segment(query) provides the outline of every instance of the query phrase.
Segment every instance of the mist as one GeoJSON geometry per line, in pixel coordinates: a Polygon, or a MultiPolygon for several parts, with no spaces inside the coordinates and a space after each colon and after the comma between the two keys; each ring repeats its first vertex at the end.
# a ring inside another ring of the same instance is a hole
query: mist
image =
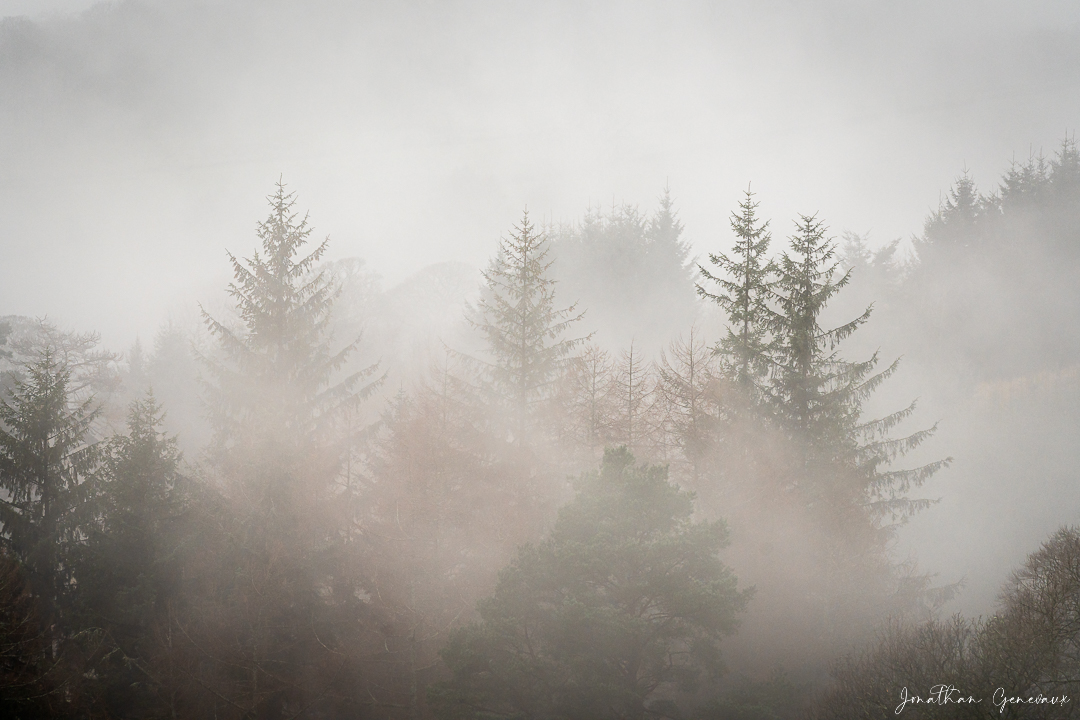
{"type": "MultiPolygon", "coordinates": [[[[663,689],[686,717],[733,717],[771,693],[773,717],[848,717],[817,703],[837,681],[858,684],[869,675],[842,675],[836,662],[875,644],[890,621],[924,629],[956,612],[972,619],[1001,613],[1014,573],[1059,528],[1077,523],[1077,309],[1074,195],[1066,173],[1080,109],[1080,9],[1070,2],[881,5],[855,2],[607,3],[335,2],[0,0],[0,365],[5,403],[15,403],[44,347],[72,372],[70,407],[97,408],[86,442],[137,436],[128,411],[149,386],[165,415],[154,427],[175,441],[186,524],[153,531],[174,540],[242,516],[285,503],[255,476],[334,477],[342,514],[298,514],[297,527],[336,527],[351,545],[334,576],[364,607],[343,647],[365,648],[350,670],[378,701],[308,706],[285,691],[236,701],[222,676],[192,673],[173,697],[225,696],[254,715],[451,717],[445,698],[468,690],[459,649],[509,566],[524,567],[523,543],[558,553],[575,513],[594,495],[620,508],[602,478],[640,478],[606,450],[666,469],[665,482],[694,494],[693,523],[725,522],[730,544],[718,554],[739,583],[726,600],[738,618],[719,645],[726,671],[693,689],[663,689]],[[733,216],[750,196],[772,236],[768,259],[791,253],[801,215],[816,218],[847,281],[816,316],[825,329],[871,314],[832,348],[849,364],[877,355],[876,373],[901,360],[887,379],[850,405],[863,423],[916,404],[891,437],[931,432],[875,472],[945,463],[896,496],[928,506],[842,534],[838,495],[805,496],[815,442],[794,440],[781,418],[781,350],[772,349],[760,397],[742,387],[724,339],[739,323],[701,270],[723,274],[710,256],[738,252],[733,216]],[[258,336],[235,290],[255,254],[274,197],[310,224],[301,258],[329,239],[304,276],[325,278],[338,293],[315,333],[329,355],[351,346],[318,383],[354,400],[297,421],[288,392],[241,378],[252,368],[229,348],[258,336]],[[498,272],[528,221],[544,239],[552,344],[535,388],[517,397],[501,371],[498,272]],[[320,439],[268,471],[266,448],[293,446],[252,419],[261,413],[320,439]],[[838,553],[859,572],[825,575],[823,562],[838,553]],[[842,555],[861,542],[879,555],[842,555]],[[971,180],[973,204],[957,199],[971,180]]],[[[252,608],[239,599],[204,611],[222,625],[192,629],[193,649],[252,608]]],[[[89,684],[67,708],[125,706],[89,684]]],[[[51,652],[73,638],[56,629],[76,618],[52,598],[51,652]]],[[[79,646],[69,672],[83,676],[107,652],[79,646]]],[[[199,560],[180,574],[223,582],[199,560]]],[[[94,531],[76,529],[64,542],[93,545],[94,531]]],[[[232,540],[221,540],[214,561],[228,567],[232,540]]],[[[186,713],[208,712],[214,701],[182,701],[186,713]]],[[[290,685],[321,697],[306,674],[290,685]]],[[[120,477],[105,459],[92,477],[120,477]]]]}

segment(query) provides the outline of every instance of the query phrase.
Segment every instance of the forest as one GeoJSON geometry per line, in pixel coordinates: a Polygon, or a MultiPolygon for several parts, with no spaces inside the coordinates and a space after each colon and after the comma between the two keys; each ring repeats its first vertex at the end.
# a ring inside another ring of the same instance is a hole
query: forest
{"type": "MultiPolygon", "coordinates": [[[[1008,465],[978,471],[1012,474],[1013,487],[1056,472],[1077,421],[1080,289],[1080,153],[1070,135],[1053,154],[1014,163],[985,193],[965,171],[927,220],[910,253],[850,232],[835,238],[825,217],[768,218],[752,185],[730,202],[730,233],[693,258],[671,187],[646,212],[631,204],[588,209],[572,223],[513,217],[480,275],[454,263],[434,264],[389,292],[381,290],[360,258],[333,259],[287,177],[270,187],[265,217],[223,257],[233,276],[223,303],[207,297],[195,322],[169,321],[149,342],[118,352],[103,347],[92,328],[68,329],[47,318],[0,316],[0,708],[18,718],[678,718],[689,720],[886,717],[908,696],[945,684],[982,702],[901,705],[907,717],[1050,717],[1045,700],[1061,718],[1080,716],[1080,528],[1047,526],[997,593],[992,616],[966,616],[955,605],[980,579],[932,573],[898,549],[897,536],[965,491],[948,480],[980,444],[1059,428],[1008,465]],[[926,415],[915,401],[924,392],[961,432],[926,415]]],[[[1072,481],[1045,490],[1069,498],[1072,481]]]]}

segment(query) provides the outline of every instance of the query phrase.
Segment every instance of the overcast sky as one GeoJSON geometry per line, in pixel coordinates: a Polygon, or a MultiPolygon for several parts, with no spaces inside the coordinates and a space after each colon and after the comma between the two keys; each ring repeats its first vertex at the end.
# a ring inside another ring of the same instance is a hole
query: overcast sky
{"type": "Polygon", "coordinates": [[[993,188],[1011,158],[1053,149],[1080,118],[1080,2],[451,3],[251,2],[245,1],[91,3],[59,0],[2,0],[0,26],[0,314],[47,315],[73,330],[99,329],[110,347],[125,348],[139,332],[150,335],[171,309],[189,306],[228,280],[225,249],[244,256],[255,247],[254,226],[279,175],[296,191],[319,235],[330,235],[332,257],[361,256],[392,285],[424,265],[451,258],[480,266],[523,209],[554,220],[574,220],[591,203],[630,202],[650,210],[664,183],[669,182],[697,252],[729,246],[728,216],[749,181],[781,235],[797,213],[818,213],[834,231],[869,232],[877,242],[913,235],[964,166],[984,189],[993,188]]]}

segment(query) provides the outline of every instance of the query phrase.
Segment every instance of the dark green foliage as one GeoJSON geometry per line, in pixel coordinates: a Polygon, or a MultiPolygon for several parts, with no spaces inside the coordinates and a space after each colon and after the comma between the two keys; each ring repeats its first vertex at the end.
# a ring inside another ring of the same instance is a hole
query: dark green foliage
{"type": "Polygon", "coordinates": [[[967,246],[974,242],[974,231],[977,224],[994,213],[994,201],[980,195],[970,174],[965,170],[947,196],[941,203],[938,210],[926,222],[924,229],[924,237],[934,243],[967,246]]]}
{"type": "Polygon", "coordinates": [[[692,690],[700,679],[714,679],[721,673],[720,640],[735,629],[737,612],[746,604],[747,592],[736,590],[736,579],[717,557],[727,538],[723,523],[692,523],[693,496],[668,483],[664,467],[636,466],[626,448],[607,451],[600,472],[582,476],[575,501],[563,508],[548,538],[540,544],[523,546],[509,567],[502,572],[494,594],[478,605],[482,621],[454,632],[442,655],[454,678],[433,690],[432,700],[444,717],[505,717],[636,718],[668,706],[678,690],[692,690]]]}
{"type": "MultiPolygon", "coordinates": [[[[0,488],[4,496],[0,501],[3,546],[10,555],[27,566],[32,590],[43,602],[43,621],[48,627],[58,622],[62,596],[67,594],[72,579],[70,558],[74,545],[80,541],[89,512],[87,479],[96,466],[99,454],[96,446],[88,443],[88,436],[97,414],[91,398],[73,404],[70,390],[71,370],[55,356],[53,347],[46,347],[37,359],[23,368],[23,377],[15,382],[10,400],[0,401],[0,488]]],[[[59,638],[59,628],[53,628],[53,638],[59,638]]]]}
{"type": "Polygon", "coordinates": [[[106,445],[102,467],[97,477],[97,525],[89,530],[78,564],[80,605],[85,625],[100,628],[106,633],[106,653],[96,671],[101,675],[99,696],[110,717],[150,718],[175,716],[180,682],[176,675],[174,646],[169,637],[177,631],[176,615],[184,600],[182,582],[185,555],[192,552],[195,541],[190,524],[191,496],[179,471],[180,457],[175,440],[160,434],[162,413],[150,392],[130,406],[127,434],[115,436],[106,445]]]}
{"type": "Polygon", "coordinates": [[[802,216],[797,225],[797,233],[790,238],[790,251],[781,258],[774,294],[776,309],[772,315],[773,349],[773,376],[768,397],[777,418],[809,445],[832,451],[851,438],[861,401],[885,377],[893,371],[891,367],[869,386],[863,386],[876,363],[876,357],[861,363],[843,362],[835,348],[869,318],[871,310],[867,309],[857,318],[833,329],[824,329],[819,323],[821,315],[831,298],[850,281],[850,271],[836,278],[839,263],[835,258],[835,245],[825,238],[825,227],[813,217],[802,216]]]}
{"type": "Polygon", "coordinates": [[[1038,154],[1021,163],[1014,163],[1004,175],[996,192],[980,195],[967,173],[960,177],[942,207],[928,219],[923,235],[914,242],[921,261],[914,268],[900,300],[912,310],[905,315],[913,325],[905,329],[914,339],[927,345],[925,353],[937,363],[949,363],[970,382],[1026,375],[1043,370],[1054,371],[1073,362],[1080,348],[1077,334],[1060,331],[1078,322],[1077,270],[1080,264],[1080,156],[1074,139],[1067,137],[1049,161],[1038,154]]]}
{"type": "Polygon", "coordinates": [[[872,307],[851,321],[827,330],[818,322],[829,301],[850,282],[851,269],[837,277],[839,262],[835,259],[836,245],[825,237],[825,227],[813,217],[802,216],[796,234],[791,237],[790,251],[782,257],[773,295],[777,306],[771,317],[773,371],[767,399],[772,417],[791,434],[809,478],[809,499],[845,513],[865,509],[875,521],[883,519],[903,520],[927,505],[926,501],[908,499],[905,495],[951,461],[943,459],[912,470],[887,470],[890,462],[915,448],[935,432],[933,427],[895,440],[889,433],[914,412],[914,405],[877,420],[862,419],[862,405],[897,368],[899,360],[877,372],[877,352],[865,361],[847,361],[840,356],[837,347],[870,318],[872,307]]]}
{"type": "Polygon", "coordinates": [[[0,554],[0,707],[20,718],[47,718],[53,716],[58,706],[62,706],[62,683],[58,665],[52,656],[49,637],[39,611],[40,603],[32,591],[25,568],[8,554],[0,554]]]}

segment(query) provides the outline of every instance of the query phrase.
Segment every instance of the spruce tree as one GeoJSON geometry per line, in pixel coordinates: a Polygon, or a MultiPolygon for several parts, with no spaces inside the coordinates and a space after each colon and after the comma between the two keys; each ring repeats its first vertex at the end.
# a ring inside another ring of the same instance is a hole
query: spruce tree
{"type": "Polygon", "coordinates": [[[269,200],[271,214],[257,226],[261,249],[245,262],[229,254],[235,279],[228,289],[236,303],[239,324],[229,324],[203,313],[209,330],[219,343],[220,358],[205,358],[213,430],[212,457],[235,515],[213,582],[229,588],[226,601],[205,608],[206,639],[232,638],[216,657],[218,692],[257,717],[299,712],[304,707],[338,707],[363,690],[348,680],[360,649],[345,638],[364,631],[360,565],[348,540],[353,519],[346,516],[351,503],[341,501],[344,462],[352,440],[339,433],[342,413],[375,389],[377,381],[357,386],[377,370],[373,366],[337,381],[335,377],[359,340],[332,351],[329,329],[337,288],[329,274],[315,267],[328,247],[328,239],[306,252],[312,228],[294,209],[295,199],[280,182],[269,200]]]}
{"type": "Polygon", "coordinates": [[[731,257],[721,252],[709,255],[710,262],[716,269],[715,275],[702,266],[698,266],[702,277],[716,286],[715,292],[710,292],[701,284],[696,285],[699,295],[716,303],[727,313],[729,322],[726,336],[716,345],[716,352],[721,358],[724,371],[750,400],[757,394],[756,390],[768,372],[769,314],[768,307],[775,264],[767,256],[771,235],[768,221],[761,221],[757,215],[758,202],[754,201],[754,195],[748,188],[738,210],[732,213],[730,224],[737,240],[731,257]]]}
{"type": "Polygon", "coordinates": [[[491,360],[487,368],[486,386],[492,397],[508,414],[511,430],[518,439],[522,438],[530,428],[540,405],[551,398],[555,390],[554,382],[565,370],[572,352],[585,338],[565,338],[566,333],[584,316],[573,305],[560,309],[555,304],[555,280],[547,273],[551,265],[547,237],[534,226],[525,210],[522,221],[499,245],[498,252],[483,275],[486,284],[472,322],[484,335],[491,360]]]}
{"type": "Polygon", "coordinates": [[[658,206],[646,224],[646,235],[647,242],[645,256],[649,271],[648,282],[671,296],[670,302],[677,303],[674,307],[666,308],[673,316],[681,319],[693,318],[696,312],[693,294],[689,291],[696,274],[696,267],[690,255],[691,247],[683,237],[684,227],[679,217],[669,185],[665,187],[658,200],[658,206]]]}
{"type": "Polygon", "coordinates": [[[63,634],[62,619],[63,601],[71,586],[71,556],[74,546],[82,540],[83,528],[90,516],[88,479],[98,463],[99,451],[89,437],[99,410],[93,406],[93,398],[73,403],[70,369],[56,357],[53,347],[47,345],[36,360],[24,366],[7,400],[0,400],[0,519],[0,539],[9,554],[27,566],[32,590],[43,605],[42,617],[55,651],[63,634]]]}
{"type": "MultiPolygon", "coordinates": [[[[279,181],[276,192],[267,198],[272,210],[266,220],[257,225],[261,248],[246,262],[229,253],[234,276],[228,292],[235,299],[239,323],[236,327],[202,312],[209,330],[217,338],[223,359],[206,358],[205,366],[209,372],[208,393],[214,428],[214,445],[218,458],[226,463],[239,455],[259,458],[269,466],[306,453],[330,440],[337,413],[371,393],[377,385],[370,383],[357,390],[358,384],[377,370],[374,366],[337,381],[335,375],[358,345],[360,338],[332,351],[328,325],[338,289],[329,274],[315,269],[328,247],[328,238],[303,255],[312,233],[306,214],[302,219],[294,209],[295,196],[279,181]]],[[[277,492],[286,494],[275,499],[282,500],[293,490],[270,483],[255,491],[263,503],[273,503],[277,492]]]]}
{"type": "Polygon", "coordinates": [[[103,701],[112,717],[174,717],[177,711],[179,683],[173,657],[176,653],[171,638],[177,605],[182,603],[183,560],[195,540],[187,528],[191,499],[180,472],[180,455],[175,439],[164,436],[160,430],[163,413],[149,390],[130,405],[127,432],[107,441],[98,478],[97,523],[89,529],[78,567],[80,574],[80,603],[88,626],[102,628],[106,633],[109,651],[98,669],[103,701]]]}
{"type": "Polygon", "coordinates": [[[980,241],[978,229],[982,222],[995,215],[995,199],[983,197],[979,192],[973,179],[966,168],[947,195],[939,204],[939,209],[925,221],[923,237],[915,245],[921,257],[944,253],[947,258],[956,247],[967,247],[980,241]]]}
{"type": "Polygon", "coordinates": [[[801,216],[796,232],[790,239],[790,249],[781,259],[773,295],[775,306],[770,320],[774,339],[771,356],[772,372],[767,397],[772,420],[786,430],[798,450],[810,502],[858,516],[867,511],[873,518],[905,518],[927,503],[906,498],[909,489],[919,485],[950,461],[942,460],[911,470],[883,470],[892,460],[917,446],[934,432],[934,427],[895,440],[889,432],[914,412],[914,404],[884,418],[867,421],[861,418],[863,403],[881,383],[894,373],[900,360],[879,371],[876,351],[868,360],[851,362],[840,357],[838,346],[870,318],[872,306],[847,323],[826,330],[819,321],[829,301],[850,282],[851,270],[839,275],[835,243],[825,237],[825,228],[815,217],[801,216]]]}

